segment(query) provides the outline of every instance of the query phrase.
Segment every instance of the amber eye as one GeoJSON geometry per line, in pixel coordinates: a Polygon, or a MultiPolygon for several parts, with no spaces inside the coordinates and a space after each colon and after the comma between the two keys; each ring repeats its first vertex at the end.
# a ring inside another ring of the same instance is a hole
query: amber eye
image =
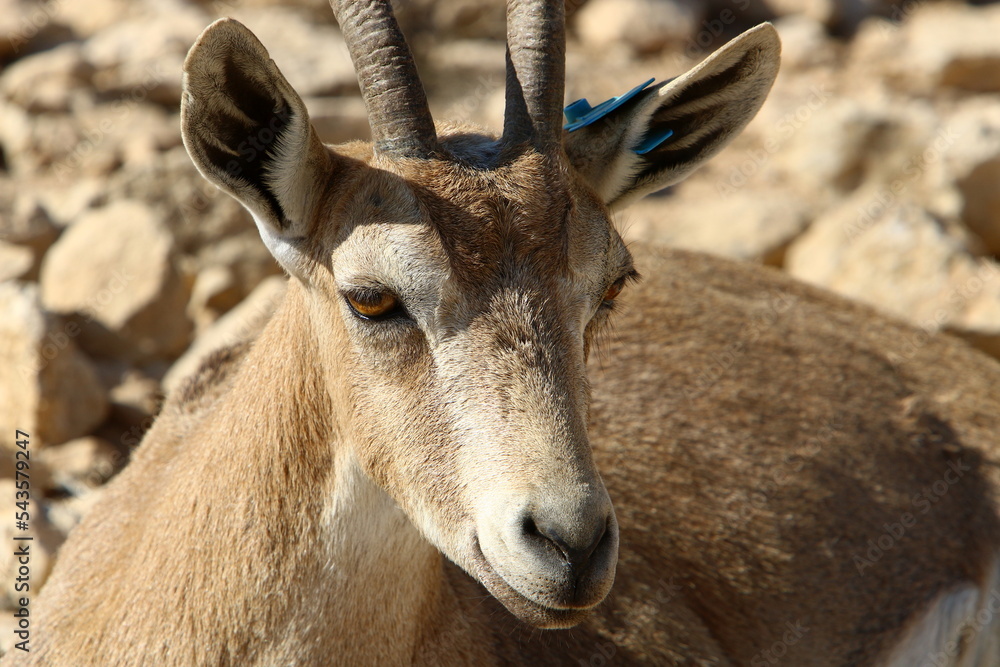
{"type": "Polygon", "coordinates": [[[399,306],[398,299],[390,293],[376,290],[366,290],[346,294],[345,296],[352,310],[360,317],[364,319],[376,319],[390,314],[397,310],[399,306]]]}
{"type": "Polygon", "coordinates": [[[607,303],[612,301],[619,296],[623,289],[625,284],[625,278],[621,278],[608,287],[602,298],[603,301],[607,303]]]}

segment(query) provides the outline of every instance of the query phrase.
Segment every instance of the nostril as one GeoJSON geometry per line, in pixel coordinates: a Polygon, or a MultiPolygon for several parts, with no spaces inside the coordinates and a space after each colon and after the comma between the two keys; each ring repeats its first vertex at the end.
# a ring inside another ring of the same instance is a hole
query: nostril
{"type": "Polygon", "coordinates": [[[526,515],[522,521],[522,533],[531,538],[546,538],[539,530],[534,520],[530,515],[526,515]]]}
{"type": "Polygon", "coordinates": [[[582,531],[577,534],[570,530],[564,530],[553,524],[536,522],[535,518],[527,515],[522,521],[522,531],[527,538],[541,539],[555,546],[559,553],[569,566],[579,570],[584,568],[597,548],[602,542],[607,533],[609,520],[601,521],[589,534],[582,531]]]}

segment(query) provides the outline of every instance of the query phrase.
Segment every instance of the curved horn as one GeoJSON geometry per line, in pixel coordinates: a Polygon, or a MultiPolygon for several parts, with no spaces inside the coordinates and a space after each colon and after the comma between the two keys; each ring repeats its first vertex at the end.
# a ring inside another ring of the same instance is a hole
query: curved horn
{"type": "Polygon", "coordinates": [[[330,0],[354,64],[367,110],[375,149],[380,154],[398,157],[427,157],[437,149],[437,138],[424,91],[409,49],[397,23],[388,0],[330,0]]]}
{"type": "Polygon", "coordinates": [[[565,10],[563,0],[507,0],[507,54],[506,103],[503,139],[505,146],[531,140],[538,149],[543,151],[562,140],[562,110],[565,80],[565,10]]]}

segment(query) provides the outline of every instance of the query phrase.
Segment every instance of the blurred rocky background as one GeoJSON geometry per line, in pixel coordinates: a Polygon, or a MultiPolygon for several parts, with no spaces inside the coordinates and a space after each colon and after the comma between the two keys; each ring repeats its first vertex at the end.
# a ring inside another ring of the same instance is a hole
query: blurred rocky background
{"type": "MultiPolygon", "coordinates": [[[[92,0],[0,0],[0,500],[13,510],[15,428],[31,434],[32,530],[37,537],[32,574],[34,590],[44,581],[54,550],[149,428],[162,398],[208,349],[255,334],[283,294],[283,280],[244,210],[200,178],[184,151],[178,129],[182,58],[201,30],[219,16],[235,16],[256,32],[309,107],[317,129],[329,143],[368,136],[367,122],[346,48],[325,0],[92,0]]],[[[911,321],[928,332],[943,330],[1000,357],[1000,6],[919,0],[569,0],[568,101],[585,96],[594,104],[648,79],[675,77],[739,32],[767,19],[775,22],[784,42],[783,68],[769,100],[742,138],[686,182],[648,198],[618,216],[626,237],[764,263],[911,321]]],[[[436,118],[471,121],[499,129],[503,110],[504,10],[500,0],[397,0],[397,13],[412,42],[436,118]]],[[[15,603],[13,550],[0,556],[0,608],[15,603]]],[[[9,613],[0,614],[0,641],[10,646],[9,613]]],[[[10,544],[13,520],[0,520],[0,542],[10,544]]]]}

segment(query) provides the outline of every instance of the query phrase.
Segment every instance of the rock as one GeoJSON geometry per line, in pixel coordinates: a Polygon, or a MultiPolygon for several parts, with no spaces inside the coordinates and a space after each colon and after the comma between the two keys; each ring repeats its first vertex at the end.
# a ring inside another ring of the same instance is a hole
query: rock
{"type": "Polygon", "coordinates": [[[0,217],[0,282],[13,279],[30,280],[37,280],[42,256],[57,238],[58,230],[36,198],[27,192],[14,193],[0,192],[0,197],[9,202],[8,215],[0,217]]]}
{"type": "Polygon", "coordinates": [[[783,69],[793,68],[806,69],[832,64],[836,61],[836,54],[821,22],[805,15],[794,14],[782,18],[774,23],[781,40],[781,64],[783,69]]]}
{"type": "MultiPolygon", "coordinates": [[[[669,46],[676,46],[687,43],[697,51],[699,47],[703,49],[712,44],[727,24],[727,20],[720,17],[720,27],[714,35],[710,25],[698,26],[703,16],[698,4],[684,0],[591,0],[575,14],[575,29],[581,40],[590,49],[601,50],[617,47],[625,47],[637,54],[650,54],[658,52],[669,46]],[[704,47],[697,37],[691,42],[692,37],[701,27],[706,43],[704,47]]],[[[735,21],[735,11],[727,14],[728,23],[735,21]]]]}
{"type": "Polygon", "coordinates": [[[165,377],[163,383],[164,392],[168,394],[175,390],[184,380],[197,370],[203,360],[211,353],[221,348],[255,338],[263,328],[283,298],[287,283],[284,277],[274,276],[265,280],[242,302],[222,317],[197,338],[195,342],[171,368],[165,377]]]}
{"type": "Polygon", "coordinates": [[[827,28],[842,34],[851,33],[857,28],[858,24],[874,10],[876,3],[870,0],[763,0],[768,8],[774,15],[782,17],[802,17],[821,24],[827,28]]]}
{"type": "Polygon", "coordinates": [[[776,16],[783,17],[793,16],[805,18],[818,24],[828,26],[833,23],[838,11],[838,3],[834,0],[766,0],[766,5],[776,16]]]}
{"type": "MultiPolygon", "coordinates": [[[[53,147],[50,152],[51,172],[64,187],[74,184],[82,177],[102,177],[112,174],[124,163],[129,164],[129,171],[138,170],[159,158],[159,152],[180,145],[181,141],[176,116],[152,104],[120,102],[100,104],[73,115],[72,141],[65,146],[53,147]]],[[[102,178],[105,185],[108,179],[102,178]]]]}
{"type": "Polygon", "coordinates": [[[36,197],[24,192],[14,195],[13,206],[8,215],[0,217],[0,240],[8,243],[27,246],[41,254],[53,243],[58,234],[58,230],[45,210],[36,197]]]}
{"type": "Polygon", "coordinates": [[[215,266],[224,266],[233,273],[235,282],[239,289],[241,301],[263,281],[270,276],[284,275],[280,267],[263,244],[252,223],[247,223],[247,227],[242,232],[201,248],[196,259],[199,270],[215,266]]]}
{"type": "Polygon", "coordinates": [[[901,179],[907,188],[919,185],[929,165],[939,162],[948,145],[948,137],[939,138],[936,114],[929,106],[915,102],[900,110],[888,93],[856,99],[845,95],[835,95],[831,89],[817,89],[794,110],[777,122],[777,136],[787,138],[779,150],[770,151],[776,158],[775,166],[796,189],[823,204],[834,193],[848,193],[868,182],[886,182],[901,179]]]}
{"type": "Polygon", "coordinates": [[[891,204],[872,214],[871,201],[875,195],[872,188],[816,221],[788,250],[785,267],[793,276],[868,303],[896,316],[910,321],[927,331],[949,330],[966,334],[986,349],[1000,341],[1000,265],[991,260],[981,260],[970,255],[959,226],[944,224],[928,215],[922,208],[906,202],[891,204]]]}
{"type": "Polygon", "coordinates": [[[79,333],[79,327],[50,316],[42,310],[37,285],[0,282],[0,431],[3,435],[0,441],[4,449],[12,448],[11,435],[18,429],[28,432],[34,445],[56,444],[87,434],[105,419],[108,409],[108,399],[91,363],[78,351],[75,340],[79,333]]]}
{"type": "Polygon", "coordinates": [[[11,280],[25,279],[30,273],[35,263],[35,256],[30,248],[11,244],[0,241],[0,282],[11,280]]]}
{"type": "Polygon", "coordinates": [[[104,487],[97,487],[80,496],[70,496],[48,501],[48,507],[47,516],[54,530],[59,534],[65,536],[69,534],[71,530],[77,526],[89,510],[97,503],[104,491],[104,487]]]}
{"type": "Polygon", "coordinates": [[[70,31],[57,18],[58,8],[62,3],[41,3],[30,0],[0,0],[0,64],[6,63],[33,53],[44,50],[71,38],[70,31]]]}
{"type": "Polygon", "coordinates": [[[0,148],[2,152],[5,170],[9,172],[11,176],[31,176],[39,169],[40,163],[44,162],[35,154],[33,145],[35,124],[27,112],[18,105],[0,99],[0,148]]]}
{"type": "Polygon", "coordinates": [[[89,176],[103,177],[120,167],[122,155],[120,148],[121,135],[130,125],[120,122],[125,118],[131,123],[139,114],[103,116],[104,112],[123,108],[114,103],[95,108],[85,108],[74,114],[50,113],[31,115],[17,105],[0,100],[0,142],[11,174],[23,178],[55,178],[47,186],[57,189],[67,189],[89,176]]]}
{"type": "Polygon", "coordinates": [[[650,197],[635,203],[624,213],[626,238],[663,243],[674,247],[711,253],[733,258],[759,261],[780,265],[784,249],[807,225],[809,220],[808,205],[789,192],[775,192],[763,197],[759,192],[739,191],[729,196],[720,196],[706,183],[693,183],[691,189],[683,185],[672,197],[650,197]]]}
{"type": "Polygon", "coordinates": [[[159,411],[161,402],[160,383],[156,380],[135,369],[128,369],[110,389],[109,397],[111,402],[111,416],[120,425],[131,428],[137,426],[148,426],[159,411]]]}
{"type": "Polygon", "coordinates": [[[125,457],[110,443],[98,437],[83,437],[56,446],[48,447],[38,453],[38,458],[51,472],[54,484],[75,496],[81,496],[102,485],[125,464],[125,457]]]}
{"type": "Polygon", "coordinates": [[[198,36],[210,22],[209,16],[197,8],[175,3],[172,12],[156,21],[144,16],[116,21],[98,32],[85,42],[83,54],[96,69],[93,79],[95,88],[100,92],[134,104],[145,100],[174,108],[180,103],[182,68],[184,58],[198,36]]]}
{"type": "Polygon", "coordinates": [[[903,24],[904,40],[903,52],[898,54],[896,61],[908,73],[914,86],[922,90],[933,90],[939,87],[951,87],[978,92],[1000,92],[1000,43],[996,38],[1000,25],[1000,6],[972,7],[960,4],[919,3],[909,20],[903,24]]]}
{"type": "Polygon", "coordinates": [[[188,306],[188,312],[198,331],[204,329],[237,304],[242,296],[232,271],[225,266],[215,265],[206,268],[199,272],[195,280],[188,306]]]}
{"type": "Polygon", "coordinates": [[[149,4],[141,0],[101,0],[97,2],[80,3],[72,2],[65,2],[53,3],[52,11],[53,19],[69,27],[78,38],[86,39],[115,23],[142,13],[142,7],[149,4]]]}
{"type": "Polygon", "coordinates": [[[956,183],[963,198],[962,220],[983,242],[990,253],[996,255],[1000,254],[1000,194],[997,190],[997,185],[1000,181],[1000,156],[978,165],[956,183]]]}
{"type": "Polygon", "coordinates": [[[322,141],[332,144],[344,143],[349,141],[370,139],[371,134],[367,111],[363,100],[359,97],[338,96],[340,97],[312,97],[304,99],[312,123],[322,141]]]}
{"type": "Polygon", "coordinates": [[[173,237],[180,253],[196,253],[233,235],[255,232],[255,226],[250,216],[236,200],[210,183],[199,174],[182,146],[177,146],[158,153],[155,160],[127,169],[118,170],[107,179],[104,186],[110,200],[121,199],[142,200],[162,213],[164,221],[173,237]]]}
{"type": "Polygon", "coordinates": [[[287,9],[240,7],[231,12],[231,16],[242,22],[257,35],[294,89],[303,97],[329,95],[359,95],[357,77],[344,40],[339,30],[329,25],[318,25],[305,14],[287,9]]]}
{"type": "Polygon", "coordinates": [[[31,113],[54,112],[69,112],[74,96],[83,95],[89,98],[92,94],[90,87],[94,69],[85,59],[80,44],[71,42],[20,60],[9,67],[0,79],[0,95],[31,113]]]}
{"type": "Polygon", "coordinates": [[[88,335],[87,346],[110,357],[124,355],[138,359],[178,354],[187,344],[192,326],[185,313],[188,291],[173,265],[173,240],[157,214],[141,202],[125,200],[89,212],[69,228],[46,255],[41,272],[42,299],[48,309],[58,313],[78,313],[83,319],[88,335]],[[127,350],[115,349],[119,339],[130,344],[127,350]],[[102,337],[101,331],[111,332],[113,338],[102,337]]]}
{"type": "Polygon", "coordinates": [[[43,209],[50,217],[53,223],[61,227],[66,227],[74,222],[90,209],[102,205],[107,201],[108,187],[106,180],[90,177],[74,178],[70,183],[47,183],[48,187],[40,188],[40,196],[43,209]]]}
{"type": "Polygon", "coordinates": [[[482,2],[478,0],[452,0],[448,2],[423,3],[430,17],[431,25],[427,27],[440,39],[441,34],[452,38],[485,38],[500,42],[504,41],[506,37],[505,23],[506,17],[503,3],[482,2]]]}
{"type": "Polygon", "coordinates": [[[996,193],[997,176],[1000,171],[1000,108],[993,100],[975,97],[963,101],[947,118],[945,124],[952,142],[944,155],[939,182],[934,185],[940,190],[953,194],[952,207],[946,213],[960,218],[983,243],[983,251],[1000,255],[1000,200],[996,193]]]}

